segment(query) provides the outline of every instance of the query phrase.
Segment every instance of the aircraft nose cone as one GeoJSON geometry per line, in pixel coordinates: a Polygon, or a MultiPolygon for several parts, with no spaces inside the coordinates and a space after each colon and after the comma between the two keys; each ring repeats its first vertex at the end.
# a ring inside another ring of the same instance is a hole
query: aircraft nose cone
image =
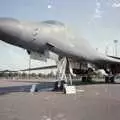
{"type": "Polygon", "coordinates": [[[0,18],[0,40],[10,43],[18,42],[15,40],[20,36],[21,30],[19,26],[20,25],[18,20],[11,18],[0,18]]]}
{"type": "Polygon", "coordinates": [[[11,18],[0,18],[0,31],[6,33],[7,33],[14,30],[14,29],[16,25],[14,24],[16,24],[16,20],[11,18]]]}
{"type": "Polygon", "coordinates": [[[18,37],[16,36],[20,35],[21,32],[20,23],[18,20],[11,18],[0,18],[0,34],[5,34],[6,35],[13,36],[16,37],[14,36],[18,37]]]}
{"type": "Polygon", "coordinates": [[[5,23],[3,19],[4,18],[0,18],[0,32],[2,32],[4,28],[5,24],[5,23]]]}
{"type": "Polygon", "coordinates": [[[7,27],[8,23],[9,25],[11,20],[7,18],[0,18],[0,30],[5,29],[5,27],[7,27]]]}

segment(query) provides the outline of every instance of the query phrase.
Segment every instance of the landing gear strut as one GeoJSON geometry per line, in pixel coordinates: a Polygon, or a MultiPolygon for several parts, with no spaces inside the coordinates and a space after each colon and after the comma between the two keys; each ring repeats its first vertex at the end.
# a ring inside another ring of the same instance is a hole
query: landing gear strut
{"type": "Polygon", "coordinates": [[[57,77],[58,81],[55,82],[54,89],[55,91],[62,90],[63,90],[64,86],[64,84],[68,84],[72,85],[72,79],[70,71],[70,63],[68,58],[65,57],[61,59],[60,60],[58,63],[58,67],[57,65],[58,70],[57,73],[57,77]]]}

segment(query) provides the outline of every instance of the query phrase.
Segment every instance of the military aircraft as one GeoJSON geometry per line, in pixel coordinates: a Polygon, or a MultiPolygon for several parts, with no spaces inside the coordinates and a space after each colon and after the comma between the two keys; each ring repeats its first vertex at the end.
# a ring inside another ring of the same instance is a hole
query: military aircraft
{"type": "MultiPolygon", "coordinates": [[[[45,61],[49,58],[54,60],[57,61],[58,74],[58,78],[61,80],[65,79],[67,81],[72,78],[69,76],[73,75],[73,76],[77,74],[84,75],[88,74],[91,70],[92,71],[99,69],[104,69],[108,74],[108,75],[112,73],[113,76],[120,72],[120,59],[116,57],[111,56],[107,56],[101,53],[100,53],[91,47],[89,43],[85,39],[77,37],[70,33],[66,25],[58,21],[50,20],[38,22],[28,22],[22,21],[12,18],[0,18],[0,40],[1,40],[8,43],[22,48],[27,50],[28,54],[30,54],[32,58],[45,61]]],[[[114,79],[112,79],[111,82],[114,82],[114,79]]],[[[108,82],[108,79],[106,79],[106,82],[108,82]]]]}

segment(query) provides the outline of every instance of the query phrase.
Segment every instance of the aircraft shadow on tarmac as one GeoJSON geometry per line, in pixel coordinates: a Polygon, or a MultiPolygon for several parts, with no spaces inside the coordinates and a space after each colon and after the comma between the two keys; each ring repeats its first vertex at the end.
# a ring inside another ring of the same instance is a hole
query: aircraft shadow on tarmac
{"type": "Polygon", "coordinates": [[[79,81],[75,81],[74,80],[73,85],[77,86],[82,85],[90,85],[97,84],[95,85],[104,84],[120,84],[120,82],[108,83],[103,82],[105,81],[93,81],[85,82],[79,81]]]}
{"type": "MultiPolygon", "coordinates": [[[[32,86],[33,85],[23,85],[19,86],[12,86],[4,87],[0,87],[0,95],[5,95],[10,93],[21,92],[30,92],[30,90],[32,86]]],[[[54,82],[41,82],[37,83],[32,83],[37,85],[36,86],[38,92],[41,91],[52,91],[52,90],[54,86],[54,82]]]]}
{"type": "MultiPolygon", "coordinates": [[[[14,86],[4,87],[0,87],[0,95],[6,95],[6,94],[18,92],[18,93],[21,92],[30,92],[30,90],[32,86],[33,85],[23,85],[19,86],[14,86]]],[[[36,84],[37,92],[52,91],[54,87],[55,83],[56,82],[37,82],[39,83],[34,83],[36,84]]],[[[84,82],[76,80],[77,81],[73,81],[73,85],[77,86],[82,85],[92,85],[107,84],[103,81],[94,81],[84,82]]],[[[116,82],[114,83],[108,83],[111,84],[120,84],[120,82],[116,82]]]]}

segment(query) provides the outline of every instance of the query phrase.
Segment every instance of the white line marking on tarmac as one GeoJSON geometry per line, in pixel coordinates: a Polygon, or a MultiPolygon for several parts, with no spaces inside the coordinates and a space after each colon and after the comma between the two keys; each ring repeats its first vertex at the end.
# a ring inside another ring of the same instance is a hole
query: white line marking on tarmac
{"type": "Polygon", "coordinates": [[[97,95],[100,95],[100,93],[98,92],[94,93],[97,95]]]}
{"type": "Polygon", "coordinates": [[[82,89],[78,89],[75,91],[83,93],[84,92],[86,91],[82,89]]]}

